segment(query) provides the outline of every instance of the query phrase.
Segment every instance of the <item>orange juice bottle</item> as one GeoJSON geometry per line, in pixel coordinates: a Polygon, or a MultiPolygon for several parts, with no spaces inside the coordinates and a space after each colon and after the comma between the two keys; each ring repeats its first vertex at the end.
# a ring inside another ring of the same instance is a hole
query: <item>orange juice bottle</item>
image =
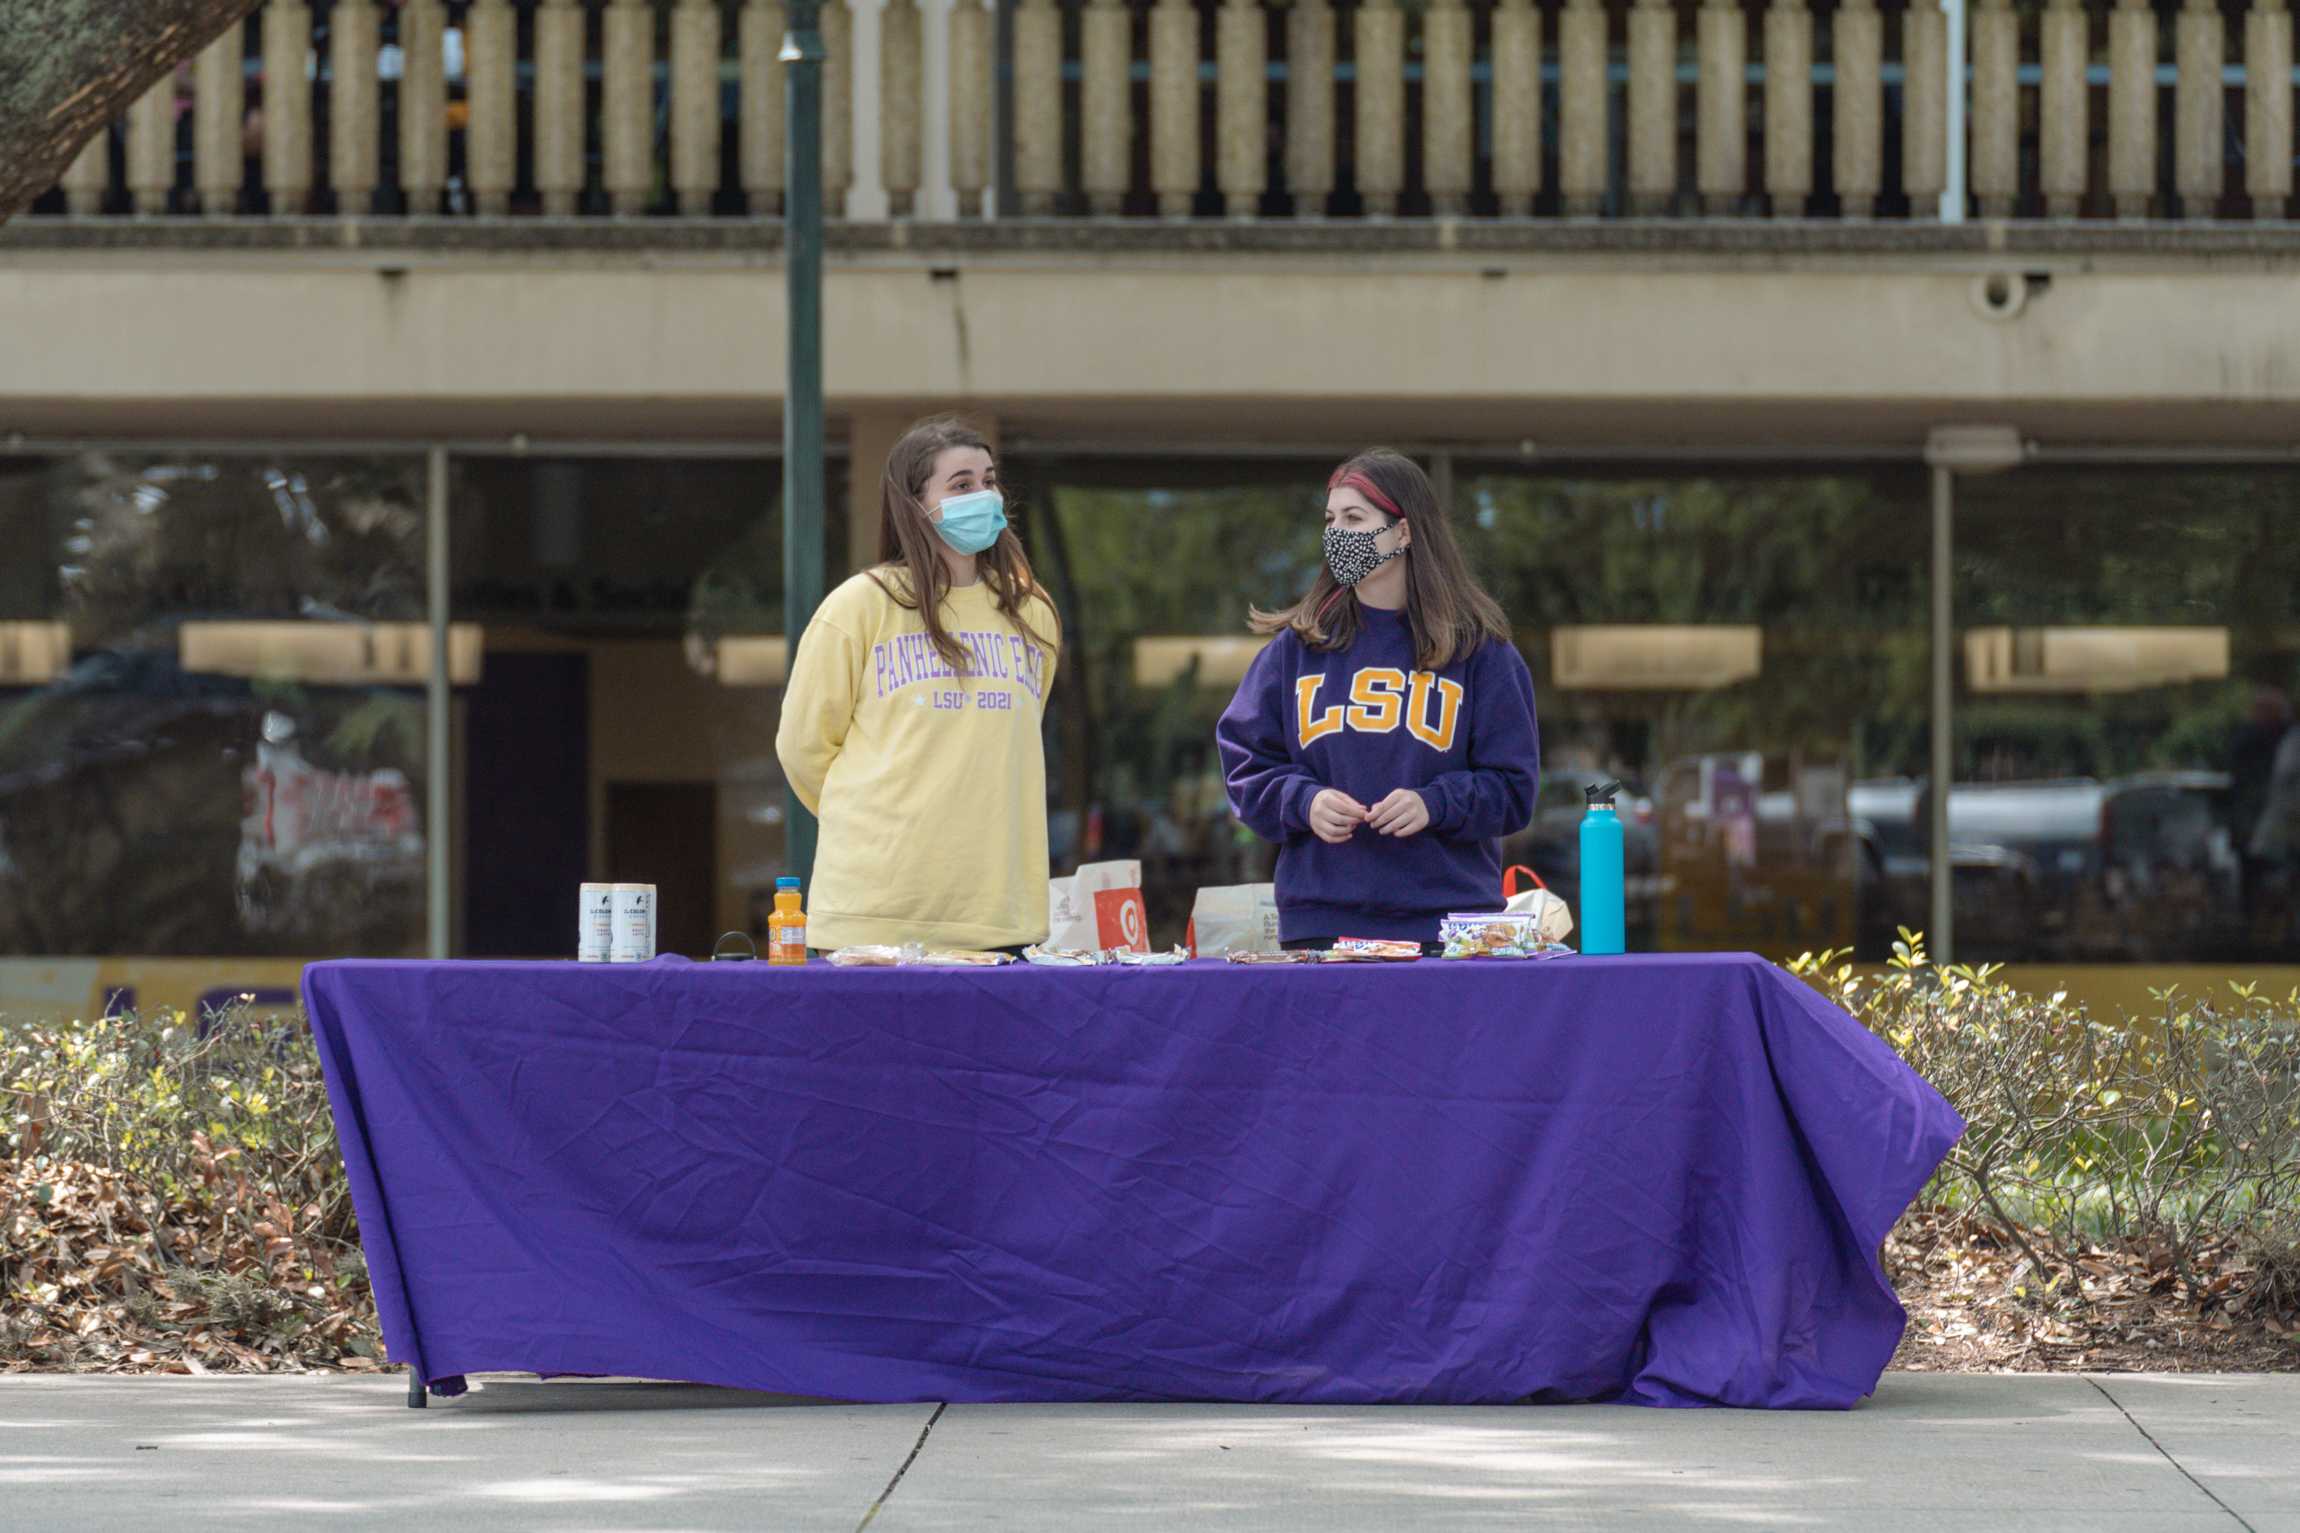
{"type": "Polygon", "coordinates": [[[802,966],[807,962],[806,919],[802,905],[800,880],[794,877],[778,877],[774,908],[768,919],[769,954],[768,960],[771,965],[802,966]]]}

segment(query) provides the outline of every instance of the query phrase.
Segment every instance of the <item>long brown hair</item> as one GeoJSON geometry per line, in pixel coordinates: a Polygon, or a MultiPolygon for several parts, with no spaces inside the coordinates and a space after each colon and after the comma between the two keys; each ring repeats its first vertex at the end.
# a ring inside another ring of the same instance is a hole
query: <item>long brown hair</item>
{"type": "MultiPolygon", "coordinates": [[[[1370,481],[1413,529],[1407,553],[1407,613],[1418,666],[1431,671],[1470,657],[1489,639],[1509,640],[1510,632],[1503,611],[1470,572],[1430,480],[1413,460],[1389,448],[1372,448],[1341,463],[1328,482],[1328,490],[1355,475],[1370,481]]],[[[1354,589],[1342,586],[1323,562],[1310,588],[1297,603],[1275,612],[1251,609],[1250,628],[1263,635],[1292,630],[1308,648],[1325,651],[1347,649],[1362,626],[1361,608],[1354,589]]],[[[1393,527],[1402,517],[1384,511],[1393,527]]]]}
{"type": "MultiPolygon", "coordinates": [[[[921,498],[941,453],[953,448],[991,449],[982,434],[954,417],[936,417],[914,424],[889,453],[882,482],[881,564],[869,575],[899,606],[920,611],[931,644],[939,656],[956,670],[966,662],[969,651],[947,631],[941,608],[951,584],[939,537],[921,498]]],[[[1009,525],[989,549],[976,556],[980,578],[990,586],[998,608],[1024,637],[1051,651],[1055,641],[1039,632],[1022,610],[1028,599],[1047,600],[1037,583],[1022,545],[1009,525]]]]}

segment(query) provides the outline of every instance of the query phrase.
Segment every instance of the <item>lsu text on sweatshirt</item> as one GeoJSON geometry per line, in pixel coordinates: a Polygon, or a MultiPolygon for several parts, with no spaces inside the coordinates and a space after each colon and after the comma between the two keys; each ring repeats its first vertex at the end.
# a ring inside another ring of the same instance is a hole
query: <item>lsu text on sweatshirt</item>
{"type": "Polygon", "coordinates": [[[1532,677],[1513,644],[1490,639],[1469,657],[1433,672],[1418,667],[1406,614],[1361,607],[1359,632],[1347,650],[1316,652],[1290,631],[1280,633],[1256,658],[1216,728],[1231,804],[1245,825],[1280,847],[1275,880],[1282,941],[1354,936],[1435,941],[1444,914],[1501,908],[1500,840],[1529,823],[1538,783],[1539,749],[1532,677]],[[1415,837],[1391,837],[1362,825],[1345,845],[1329,845],[1309,830],[1310,801],[1332,787],[1372,809],[1397,788],[1416,789],[1429,807],[1430,824],[1415,837]]]}
{"type": "Polygon", "coordinates": [[[1049,645],[1032,642],[1001,612],[987,583],[950,590],[941,617],[966,656],[955,669],[935,652],[920,612],[899,605],[870,575],[858,575],[829,595],[804,631],[790,674],[776,744],[787,779],[821,823],[813,887],[805,892],[809,945],[820,950],[867,944],[996,949],[1042,941],[1047,933],[1049,872],[1042,722],[1060,638],[1056,613],[1041,596],[1022,604],[1031,626],[1049,645]]]}

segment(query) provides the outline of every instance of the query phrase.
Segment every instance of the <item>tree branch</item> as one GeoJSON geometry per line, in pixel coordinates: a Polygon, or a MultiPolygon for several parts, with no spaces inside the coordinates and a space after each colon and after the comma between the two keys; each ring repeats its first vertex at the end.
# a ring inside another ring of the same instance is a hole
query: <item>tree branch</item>
{"type": "Polygon", "coordinates": [[[57,182],[83,147],[158,81],[251,13],[258,0],[0,0],[0,222],[25,208],[57,182]]]}

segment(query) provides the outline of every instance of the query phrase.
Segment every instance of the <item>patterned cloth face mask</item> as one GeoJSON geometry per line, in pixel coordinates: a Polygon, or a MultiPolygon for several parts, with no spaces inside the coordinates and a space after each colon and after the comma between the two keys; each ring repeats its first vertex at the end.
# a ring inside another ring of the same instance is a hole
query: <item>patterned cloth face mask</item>
{"type": "Polygon", "coordinates": [[[1353,587],[1404,551],[1400,546],[1383,553],[1378,547],[1379,533],[1354,531],[1338,527],[1327,527],[1324,533],[1324,554],[1327,565],[1337,582],[1344,587],[1353,587]]]}

